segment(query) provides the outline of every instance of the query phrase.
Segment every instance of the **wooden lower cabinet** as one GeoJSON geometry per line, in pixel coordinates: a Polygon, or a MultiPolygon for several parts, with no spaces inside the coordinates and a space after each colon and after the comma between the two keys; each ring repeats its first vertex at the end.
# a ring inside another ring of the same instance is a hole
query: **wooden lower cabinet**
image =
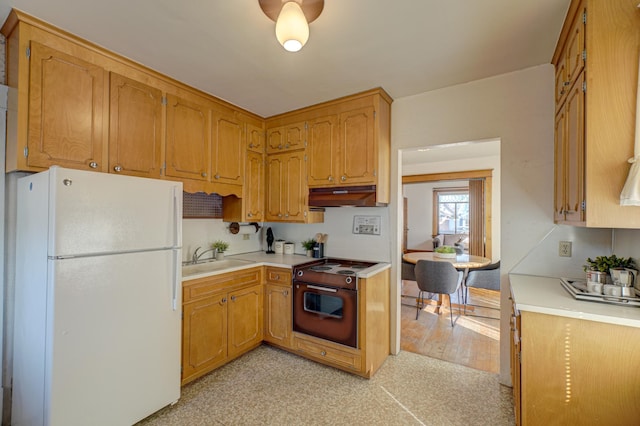
{"type": "Polygon", "coordinates": [[[262,341],[316,361],[368,378],[378,370],[390,353],[389,287],[390,273],[388,269],[368,278],[359,280],[358,315],[358,347],[354,348],[294,332],[292,328],[292,269],[267,266],[227,273],[183,282],[182,385],[186,384],[260,345],[262,341]]]}
{"type": "Polygon", "coordinates": [[[264,340],[267,342],[285,349],[292,349],[292,275],[291,270],[279,268],[267,267],[265,271],[265,321],[264,340]]]}
{"type": "Polygon", "coordinates": [[[514,353],[520,353],[519,382],[517,376],[514,384],[519,390],[521,409],[520,418],[516,417],[516,423],[524,425],[602,425],[606,424],[627,425],[640,425],[640,406],[637,395],[640,382],[640,371],[637,367],[640,350],[640,328],[531,312],[520,311],[520,326],[513,327],[519,336],[519,349],[514,353]]]}
{"type": "Polygon", "coordinates": [[[262,268],[259,267],[241,271],[222,274],[183,282],[183,298],[182,381],[183,385],[207,373],[246,352],[260,345],[263,338],[263,301],[262,268]]]}

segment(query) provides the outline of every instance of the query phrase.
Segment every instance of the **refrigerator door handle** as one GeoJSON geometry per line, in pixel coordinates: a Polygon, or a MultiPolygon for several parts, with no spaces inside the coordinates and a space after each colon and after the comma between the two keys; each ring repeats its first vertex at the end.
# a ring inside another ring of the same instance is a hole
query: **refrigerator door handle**
{"type": "Polygon", "coordinates": [[[174,186],[174,198],[173,202],[174,218],[174,247],[180,247],[181,245],[182,237],[181,232],[182,228],[180,222],[182,219],[181,203],[182,199],[182,192],[179,186],[174,186]]]}
{"type": "Polygon", "coordinates": [[[180,258],[181,254],[181,249],[173,249],[173,263],[174,275],[172,293],[172,307],[174,311],[178,310],[178,295],[179,287],[181,284],[182,275],[181,260],[180,258]]]}

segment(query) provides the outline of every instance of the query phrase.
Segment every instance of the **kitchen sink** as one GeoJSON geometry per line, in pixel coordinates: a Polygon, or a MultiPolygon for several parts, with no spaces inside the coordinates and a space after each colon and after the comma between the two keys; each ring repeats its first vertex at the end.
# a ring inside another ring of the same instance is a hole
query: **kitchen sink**
{"type": "Polygon", "coordinates": [[[211,272],[216,272],[221,270],[245,266],[252,264],[253,262],[247,260],[231,259],[225,259],[190,265],[186,265],[182,267],[182,276],[185,277],[194,275],[205,274],[211,272]]]}

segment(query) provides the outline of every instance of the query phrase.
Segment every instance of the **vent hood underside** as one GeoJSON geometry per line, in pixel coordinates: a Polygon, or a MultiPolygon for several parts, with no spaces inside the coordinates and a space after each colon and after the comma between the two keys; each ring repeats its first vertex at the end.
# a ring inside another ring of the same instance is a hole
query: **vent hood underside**
{"type": "Polygon", "coordinates": [[[309,191],[309,206],[316,207],[337,207],[346,206],[369,207],[386,206],[386,203],[376,203],[376,185],[368,186],[337,187],[331,188],[311,188],[309,191]]]}

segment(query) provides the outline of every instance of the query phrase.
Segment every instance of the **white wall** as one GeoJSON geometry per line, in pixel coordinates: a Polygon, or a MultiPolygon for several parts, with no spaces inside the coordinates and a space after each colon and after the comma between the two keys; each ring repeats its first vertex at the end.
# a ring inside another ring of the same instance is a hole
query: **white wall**
{"type": "MultiPolygon", "coordinates": [[[[508,324],[509,309],[506,273],[536,245],[552,228],[554,113],[554,70],[552,65],[543,65],[516,72],[395,100],[392,106],[392,181],[394,198],[391,222],[394,244],[394,264],[399,265],[400,258],[402,204],[398,202],[401,195],[401,166],[398,149],[499,138],[501,142],[501,183],[500,236],[502,271],[501,367],[500,376],[502,383],[510,383],[508,324]]],[[[399,309],[398,288],[396,284],[395,307],[399,309]]],[[[397,283],[400,271],[395,267],[397,283]]],[[[399,320],[394,330],[399,334],[399,320]]]]}
{"type": "MultiPolygon", "coordinates": [[[[231,234],[228,229],[229,223],[224,222],[220,219],[183,219],[183,249],[182,251],[183,261],[190,261],[192,256],[196,248],[201,247],[200,253],[211,248],[211,243],[217,240],[223,240],[229,243],[229,248],[225,253],[230,255],[261,250],[262,235],[263,231],[262,228],[256,233],[247,234],[248,238],[246,240],[243,234],[231,234]]],[[[203,259],[210,258],[212,253],[204,254],[203,259]]]]}

